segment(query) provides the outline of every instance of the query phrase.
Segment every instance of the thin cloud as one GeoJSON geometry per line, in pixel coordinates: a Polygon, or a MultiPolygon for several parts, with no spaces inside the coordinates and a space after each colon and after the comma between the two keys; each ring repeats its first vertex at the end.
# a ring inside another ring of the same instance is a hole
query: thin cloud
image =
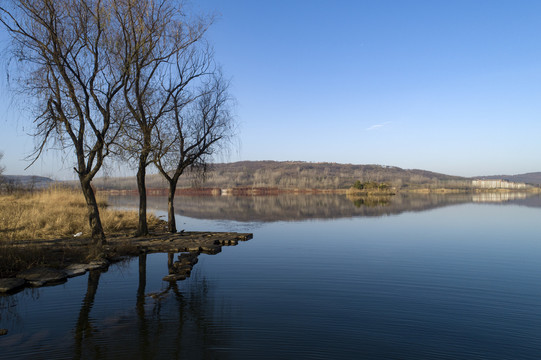
{"type": "Polygon", "coordinates": [[[379,129],[386,126],[390,124],[392,122],[387,122],[380,124],[376,124],[371,126],[367,128],[366,127],[366,131],[370,131],[374,130],[379,129]]]}

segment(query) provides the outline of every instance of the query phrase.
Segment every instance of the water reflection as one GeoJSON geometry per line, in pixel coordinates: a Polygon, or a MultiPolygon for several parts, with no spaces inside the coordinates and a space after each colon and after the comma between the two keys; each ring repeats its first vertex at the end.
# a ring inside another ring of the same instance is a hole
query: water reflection
{"type": "Polygon", "coordinates": [[[366,196],[350,195],[345,196],[357,207],[359,208],[364,206],[368,207],[389,206],[392,200],[392,196],[366,196]]]}
{"type": "MultiPolygon", "coordinates": [[[[159,292],[147,293],[147,254],[141,254],[138,259],[138,285],[135,295],[135,308],[131,311],[123,312],[120,316],[98,319],[91,316],[100,280],[100,271],[89,272],[86,294],[82,302],[74,333],[75,342],[73,355],[74,359],[142,358],[185,358],[189,359],[214,358],[215,349],[225,346],[223,339],[227,339],[227,327],[223,323],[224,315],[219,313],[216,322],[213,318],[214,310],[210,285],[205,279],[197,279],[182,287],[182,283],[171,281],[159,292]]],[[[175,254],[169,254],[167,258],[169,262],[175,254]]]]}
{"type": "MultiPolygon", "coordinates": [[[[377,197],[348,197],[344,195],[289,195],[267,196],[180,196],[176,198],[175,208],[178,215],[199,219],[226,220],[245,222],[260,222],[293,221],[319,219],[331,219],[353,217],[366,217],[396,215],[405,212],[418,212],[458,204],[474,202],[504,202],[527,206],[541,207],[541,198],[539,194],[525,193],[490,193],[468,194],[420,194],[406,193],[393,196],[377,197]]],[[[109,201],[112,205],[120,207],[133,208],[137,207],[138,199],[133,196],[110,196],[109,201]]],[[[167,210],[167,197],[154,196],[148,198],[148,207],[162,212],[167,210]]]]}
{"type": "MultiPolygon", "coordinates": [[[[188,359],[215,358],[217,350],[227,347],[229,328],[228,319],[223,306],[214,306],[215,295],[211,284],[196,270],[191,270],[201,253],[191,253],[149,254],[143,253],[127,263],[112,265],[107,273],[96,269],[88,273],[85,283],[82,299],[75,294],[66,297],[64,286],[26,290],[13,295],[0,297],[0,327],[9,329],[8,335],[0,337],[0,357],[13,359],[34,357],[39,354],[51,358],[98,359],[132,358],[136,359],[159,358],[184,358],[188,359]],[[185,281],[161,281],[167,270],[170,275],[182,273],[185,281]],[[136,277],[126,278],[123,284],[122,268],[136,270],[136,277]],[[163,272],[156,272],[157,259],[166,266],[163,272]],[[111,281],[120,283],[118,291],[111,287],[111,281]],[[115,305],[115,296],[119,296],[121,302],[115,305]]],[[[65,285],[73,286],[78,280],[72,280],[65,285]]]]}
{"type": "Polygon", "coordinates": [[[89,317],[98,287],[101,274],[101,270],[93,270],[89,272],[87,290],[80,309],[75,332],[75,344],[74,359],[81,359],[83,351],[83,342],[84,340],[92,337],[92,328],[89,317]]]}
{"type": "Polygon", "coordinates": [[[490,192],[488,193],[484,193],[474,194],[472,200],[473,202],[477,202],[484,203],[489,202],[493,203],[508,202],[517,200],[521,201],[528,198],[528,193],[519,193],[497,192],[490,192]]]}
{"type": "MultiPolygon", "coordinates": [[[[307,358],[350,359],[538,359],[541,352],[539,333],[541,326],[541,274],[539,268],[541,257],[539,210],[527,207],[539,205],[539,197],[517,197],[506,202],[526,206],[502,206],[470,204],[387,217],[263,224],[253,240],[235,249],[224,247],[222,255],[192,254],[143,254],[129,262],[112,266],[107,273],[91,273],[55,287],[25,290],[12,296],[10,302],[0,302],[0,327],[11,329],[9,335],[0,338],[1,359],[51,358],[102,359],[114,358],[261,359],[307,358]],[[163,278],[195,264],[194,258],[200,260],[184,281],[163,282],[163,278]],[[8,320],[9,304],[15,305],[8,320]]],[[[341,200],[345,215],[388,210],[402,201],[411,204],[412,211],[474,200],[455,195],[442,202],[438,196],[392,197],[391,203],[357,207],[348,199],[312,197],[305,201],[321,201],[320,207],[341,200]]],[[[294,204],[284,197],[283,203],[294,204]]]]}

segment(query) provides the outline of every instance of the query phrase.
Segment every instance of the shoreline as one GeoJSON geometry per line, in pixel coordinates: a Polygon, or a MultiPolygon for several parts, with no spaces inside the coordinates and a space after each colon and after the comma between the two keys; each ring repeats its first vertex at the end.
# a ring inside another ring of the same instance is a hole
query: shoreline
{"type": "MultiPolygon", "coordinates": [[[[200,253],[211,254],[218,254],[224,246],[234,246],[243,241],[247,241],[253,238],[253,233],[219,232],[178,232],[176,233],[154,233],[147,237],[109,237],[106,244],[99,251],[99,256],[93,255],[97,249],[92,247],[91,239],[87,239],[26,240],[14,241],[10,244],[3,245],[3,247],[9,247],[13,250],[48,252],[55,256],[69,254],[79,254],[79,257],[65,259],[61,266],[52,264],[42,264],[29,269],[14,270],[9,276],[0,278],[0,294],[13,294],[27,287],[38,287],[65,283],[69,278],[83,275],[88,271],[105,269],[110,265],[142,254],[159,253],[187,253],[196,258],[200,253]]],[[[185,279],[186,268],[182,274],[169,273],[167,281],[176,281],[185,279]]]]}
{"type": "MultiPolygon", "coordinates": [[[[473,188],[469,189],[451,188],[425,188],[421,187],[409,188],[393,188],[385,190],[369,189],[334,189],[290,188],[242,187],[235,188],[178,188],[175,192],[175,196],[265,196],[288,195],[320,195],[324,194],[339,195],[351,194],[372,196],[393,195],[400,193],[417,193],[421,194],[434,193],[443,194],[447,193],[451,194],[458,193],[464,194],[491,193],[541,193],[541,188],[537,187],[522,189],[492,188],[473,188]]],[[[114,196],[138,196],[138,189],[127,189],[123,190],[113,189],[101,189],[97,188],[96,192],[101,195],[114,196]]],[[[147,196],[168,196],[168,189],[165,188],[147,188],[147,196]]]]}

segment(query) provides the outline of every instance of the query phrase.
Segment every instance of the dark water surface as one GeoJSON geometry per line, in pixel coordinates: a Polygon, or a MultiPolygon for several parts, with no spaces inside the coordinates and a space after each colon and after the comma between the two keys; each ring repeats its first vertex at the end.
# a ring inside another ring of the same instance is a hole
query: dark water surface
{"type": "MultiPolygon", "coordinates": [[[[92,272],[57,286],[28,290],[0,299],[0,328],[8,328],[8,335],[0,337],[0,358],[65,359],[371,359],[539,359],[541,355],[541,204],[539,197],[478,197],[455,195],[450,197],[413,196],[366,204],[339,196],[248,198],[179,198],[178,207],[184,207],[177,219],[179,228],[191,230],[253,231],[254,238],[214,255],[201,254],[190,278],[174,284],[162,281],[167,272],[167,254],[154,254],[111,266],[106,273],[92,272]]],[[[112,199],[119,206],[131,206],[131,198],[112,199]]],[[[164,208],[164,199],[153,199],[156,209],[164,208]]]]}

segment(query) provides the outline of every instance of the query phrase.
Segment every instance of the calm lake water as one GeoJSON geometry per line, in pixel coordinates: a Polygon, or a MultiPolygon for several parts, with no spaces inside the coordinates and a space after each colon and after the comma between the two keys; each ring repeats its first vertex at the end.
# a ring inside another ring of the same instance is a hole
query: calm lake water
{"type": "MultiPolygon", "coordinates": [[[[179,229],[253,232],[254,239],[227,248],[215,255],[201,254],[188,280],[172,283],[161,281],[167,273],[167,254],[153,254],[110,266],[107,272],[92,272],[57,286],[26,290],[11,296],[0,297],[0,328],[8,328],[8,335],[0,337],[0,359],[69,359],[510,359],[539,359],[541,355],[541,200],[538,196],[494,195],[409,196],[373,201],[363,201],[342,196],[310,196],[177,198],[179,229]]],[[[118,197],[110,200],[120,207],[133,207],[135,199],[118,197]]],[[[151,198],[151,204],[160,215],[167,204],[165,198],[151,198]]]]}

